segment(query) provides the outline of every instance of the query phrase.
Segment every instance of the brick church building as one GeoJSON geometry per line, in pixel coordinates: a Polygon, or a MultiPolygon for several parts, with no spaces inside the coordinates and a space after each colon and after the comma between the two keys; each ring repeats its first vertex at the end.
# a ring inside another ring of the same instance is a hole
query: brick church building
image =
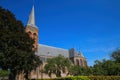
{"type": "MultiPolygon", "coordinates": [[[[82,53],[83,52],[78,52],[73,48],[69,49],[69,50],[56,47],[46,45],[42,44],[39,44],[38,41],[38,34],[39,30],[35,23],[35,19],[34,4],[31,11],[31,12],[29,16],[28,22],[26,27],[26,31],[29,35],[31,38],[35,40],[35,43],[32,45],[34,45],[34,49],[32,49],[36,51],[35,54],[38,55],[43,63],[46,63],[46,60],[49,58],[58,57],[56,56],[61,55],[67,58],[75,65],[77,65],[85,67],[87,66],[87,62],[85,58],[82,53]]],[[[48,75],[43,73],[42,75],[40,72],[41,67],[38,67],[35,72],[34,70],[31,74],[31,78],[41,78],[41,74],[42,76],[42,78],[49,78],[48,75]]]]}

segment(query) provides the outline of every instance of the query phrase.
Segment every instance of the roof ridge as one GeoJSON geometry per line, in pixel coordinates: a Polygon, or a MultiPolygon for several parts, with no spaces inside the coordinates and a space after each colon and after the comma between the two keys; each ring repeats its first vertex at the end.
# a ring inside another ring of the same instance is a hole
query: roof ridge
{"type": "Polygon", "coordinates": [[[57,47],[46,45],[42,44],[38,44],[38,45],[48,47],[60,49],[69,51],[67,50],[69,49],[65,49],[57,47]]]}

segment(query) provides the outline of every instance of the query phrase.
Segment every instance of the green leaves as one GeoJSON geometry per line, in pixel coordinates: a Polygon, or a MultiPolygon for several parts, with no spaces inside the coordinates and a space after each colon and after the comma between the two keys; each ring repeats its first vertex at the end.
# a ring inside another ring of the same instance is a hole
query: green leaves
{"type": "Polygon", "coordinates": [[[94,66],[89,68],[90,67],[86,68],[78,66],[72,66],[69,70],[72,75],[77,75],[75,76],[82,75],[98,75],[96,76],[100,75],[101,77],[101,75],[108,76],[108,75],[112,76],[112,75],[116,76],[120,76],[120,50],[119,49],[115,51],[111,54],[111,57],[113,57],[109,60],[103,59],[102,61],[96,60],[94,66]]]}
{"type": "Polygon", "coordinates": [[[58,57],[52,58],[47,60],[47,65],[46,63],[44,72],[48,74],[49,74],[50,78],[52,73],[56,74],[57,77],[60,77],[61,75],[61,71],[65,72],[66,67],[65,69],[66,66],[68,68],[70,65],[70,61],[66,58],[63,56],[59,55],[58,57]]]}
{"type": "Polygon", "coordinates": [[[111,75],[109,76],[114,75],[115,76],[120,75],[120,50],[118,49],[111,54],[111,59],[109,60],[103,59],[102,61],[96,60],[94,66],[92,67],[91,68],[93,72],[92,74],[95,75],[106,75],[104,76],[111,75]]]}
{"type": "MultiPolygon", "coordinates": [[[[19,74],[22,70],[27,76],[30,72],[30,71],[36,68],[41,63],[39,57],[34,54],[36,52],[32,51],[34,40],[33,41],[25,31],[24,27],[21,21],[16,20],[15,17],[10,11],[2,9],[1,7],[0,9],[0,67],[5,70],[10,69],[12,75],[15,76],[17,75],[15,74],[19,74]]],[[[11,79],[14,80],[14,79],[15,78],[11,79]]]]}
{"type": "Polygon", "coordinates": [[[4,77],[9,75],[9,72],[4,70],[0,70],[0,77],[4,77]]]}
{"type": "Polygon", "coordinates": [[[90,75],[92,72],[91,68],[87,67],[83,67],[76,65],[74,65],[70,67],[69,71],[71,75],[78,76],[80,75],[85,76],[90,75]]]}
{"type": "Polygon", "coordinates": [[[115,51],[111,54],[112,59],[117,62],[120,63],[120,49],[119,49],[115,51]]]}

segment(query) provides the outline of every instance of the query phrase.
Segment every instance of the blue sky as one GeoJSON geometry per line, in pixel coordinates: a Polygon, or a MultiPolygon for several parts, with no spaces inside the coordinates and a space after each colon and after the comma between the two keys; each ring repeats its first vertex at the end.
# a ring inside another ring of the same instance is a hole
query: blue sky
{"type": "MultiPolygon", "coordinates": [[[[39,43],[57,47],[59,47],[67,49],[74,48],[79,51],[79,50],[82,51],[88,62],[88,65],[93,65],[95,60],[101,60],[104,58],[109,59],[110,53],[117,48],[120,48],[120,0],[34,0],[35,10],[36,20],[36,24],[39,28],[39,43]]],[[[30,13],[33,2],[32,0],[0,0],[0,4],[3,8],[8,9],[14,13],[17,19],[22,21],[25,26],[27,23],[28,17],[30,13]]]]}

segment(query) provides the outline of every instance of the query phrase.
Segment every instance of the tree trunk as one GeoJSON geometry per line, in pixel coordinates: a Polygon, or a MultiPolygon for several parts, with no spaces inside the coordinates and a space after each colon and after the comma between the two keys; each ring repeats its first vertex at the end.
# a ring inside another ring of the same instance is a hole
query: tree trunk
{"type": "Polygon", "coordinates": [[[30,73],[26,72],[25,77],[26,80],[29,80],[29,74],[30,73]]]}

